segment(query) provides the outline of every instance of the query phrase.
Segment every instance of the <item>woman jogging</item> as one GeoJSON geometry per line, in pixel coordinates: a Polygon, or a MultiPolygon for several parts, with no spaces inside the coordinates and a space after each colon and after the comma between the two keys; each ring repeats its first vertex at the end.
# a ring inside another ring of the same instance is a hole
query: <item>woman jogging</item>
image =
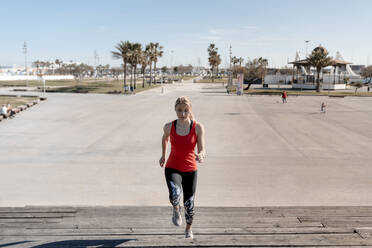
{"type": "Polygon", "coordinates": [[[182,190],[183,192],[183,200],[185,211],[186,228],[185,233],[185,238],[193,238],[192,228],[191,230],[194,214],[194,203],[197,180],[197,160],[199,163],[203,162],[205,156],[204,137],[204,129],[202,124],[197,122],[193,119],[191,102],[185,97],[179,97],[175,104],[175,109],[178,119],[168,123],[163,127],[164,133],[162,139],[162,155],[159,161],[161,167],[165,166],[165,176],[169,192],[169,200],[173,207],[173,212],[172,221],[174,225],[179,226],[182,224],[181,209],[180,204],[182,190]],[[165,164],[165,158],[168,140],[170,136],[171,152],[165,164]],[[198,152],[195,155],[195,148],[196,144],[198,152]]]}

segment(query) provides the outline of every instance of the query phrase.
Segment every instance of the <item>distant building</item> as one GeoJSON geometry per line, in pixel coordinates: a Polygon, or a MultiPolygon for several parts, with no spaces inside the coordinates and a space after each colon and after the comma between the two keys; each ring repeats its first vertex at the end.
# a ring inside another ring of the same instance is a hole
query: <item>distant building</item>
{"type": "Polygon", "coordinates": [[[365,67],[365,65],[350,65],[350,67],[355,73],[360,74],[361,74],[362,69],[366,68],[365,67]]]}

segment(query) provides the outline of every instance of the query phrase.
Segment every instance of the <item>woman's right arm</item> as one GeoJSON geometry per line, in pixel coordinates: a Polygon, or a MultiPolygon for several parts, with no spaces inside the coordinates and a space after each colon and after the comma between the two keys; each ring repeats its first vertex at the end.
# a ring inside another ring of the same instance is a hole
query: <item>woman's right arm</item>
{"type": "Polygon", "coordinates": [[[159,161],[161,167],[163,167],[164,166],[166,153],[167,145],[169,139],[170,133],[169,123],[167,123],[164,127],[163,129],[164,131],[162,138],[162,155],[159,161]]]}

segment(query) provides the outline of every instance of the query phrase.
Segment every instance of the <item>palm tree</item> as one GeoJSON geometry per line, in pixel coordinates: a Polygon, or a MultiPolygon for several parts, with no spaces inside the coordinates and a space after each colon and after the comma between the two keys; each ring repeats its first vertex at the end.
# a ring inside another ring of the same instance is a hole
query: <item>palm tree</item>
{"type": "Polygon", "coordinates": [[[326,67],[330,65],[332,65],[332,58],[328,56],[328,52],[324,47],[318,46],[320,47],[316,47],[312,52],[311,55],[307,57],[307,60],[310,65],[316,68],[317,72],[317,77],[316,84],[317,82],[316,91],[319,92],[320,92],[320,73],[324,67],[326,67]]]}
{"type": "Polygon", "coordinates": [[[208,48],[208,52],[209,56],[208,60],[211,67],[212,78],[212,82],[214,82],[214,78],[213,75],[214,68],[217,68],[217,75],[218,73],[218,67],[221,62],[221,59],[219,54],[218,53],[218,48],[214,45],[216,44],[211,43],[208,48]]]}
{"type": "Polygon", "coordinates": [[[235,56],[231,58],[231,62],[233,65],[234,68],[235,66],[235,65],[239,63],[239,59],[235,56]]]}
{"type": "Polygon", "coordinates": [[[36,71],[37,75],[41,74],[40,69],[41,65],[42,67],[43,62],[38,60],[31,63],[33,64],[31,65],[36,66],[37,70],[36,71]]]}
{"type": "Polygon", "coordinates": [[[221,63],[221,58],[219,54],[217,54],[215,60],[216,70],[216,74],[218,77],[219,69],[218,68],[221,63]]]}
{"type": "Polygon", "coordinates": [[[124,89],[126,89],[127,83],[126,85],[127,66],[129,58],[131,46],[131,44],[129,41],[125,41],[125,42],[122,41],[116,45],[115,48],[118,50],[116,51],[111,51],[113,58],[117,59],[121,59],[123,60],[124,76],[124,89]]]}
{"type": "Polygon", "coordinates": [[[154,59],[154,47],[155,43],[150,42],[146,47],[146,49],[148,52],[148,60],[150,68],[150,79],[149,83],[151,86],[152,80],[152,63],[154,59]]]}
{"type": "Polygon", "coordinates": [[[163,53],[162,49],[164,48],[158,44],[160,43],[154,43],[150,42],[146,47],[146,48],[148,51],[149,56],[150,74],[150,86],[153,81],[152,71],[152,63],[154,63],[154,73],[156,69],[156,64],[158,60],[159,57],[162,57],[163,53]]]}
{"type": "Polygon", "coordinates": [[[240,67],[241,67],[244,60],[242,57],[239,57],[238,60],[240,67]]]}
{"type": "Polygon", "coordinates": [[[144,89],[145,85],[145,76],[146,68],[149,63],[149,50],[147,46],[146,47],[143,51],[142,49],[142,51],[140,59],[141,68],[141,72],[143,75],[143,82],[142,86],[144,89]]]}
{"type": "Polygon", "coordinates": [[[134,76],[134,89],[136,89],[136,75],[137,65],[140,64],[142,49],[142,45],[139,43],[132,43],[131,46],[129,60],[130,65],[131,63],[132,72],[134,76]]]}
{"type": "MultiPolygon", "coordinates": [[[[163,50],[162,52],[163,46],[160,46],[159,43],[155,43],[154,50],[154,71],[156,74],[156,63],[158,62],[158,58],[162,57],[163,55],[163,50]]],[[[156,79],[156,76],[155,77],[156,79]]]]}

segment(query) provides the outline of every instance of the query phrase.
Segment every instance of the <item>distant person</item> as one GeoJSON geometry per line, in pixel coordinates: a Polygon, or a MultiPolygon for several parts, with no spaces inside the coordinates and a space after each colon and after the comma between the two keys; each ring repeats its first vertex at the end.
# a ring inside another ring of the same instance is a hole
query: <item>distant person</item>
{"type": "Polygon", "coordinates": [[[15,113],[16,114],[14,110],[12,108],[11,104],[8,103],[7,106],[8,113],[9,117],[14,117],[15,113]]]}
{"type": "Polygon", "coordinates": [[[131,84],[130,89],[130,93],[133,94],[134,94],[134,88],[131,84]]]}
{"type": "Polygon", "coordinates": [[[165,176],[169,192],[169,200],[173,207],[173,212],[172,221],[174,225],[179,226],[182,224],[181,209],[180,203],[181,199],[181,192],[183,192],[183,200],[185,211],[186,228],[185,231],[185,238],[193,238],[192,227],[194,212],[194,204],[197,181],[197,162],[202,163],[205,157],[204,136],[204,129],[202,124],[194,120],[192,114],[192,108],[190,100],[185,97],[181,97],[176,100],[175,109],[178,119],[168,123],[163,127],[164,133],[162,139],[162,155],[159,161],[161,167],[165,166],[165,176]],[[169,137],[171,145],[171,151],[166,164],[165,158],[169,137]],[[196,144],[198,152],[195,153],[196,144]]]}
{"type": "Polygon", "coordinates": [[[127,84],[124,88],[125,93],[127,93],[129,90],[129,86],[127,84]]]}
{"type": "Polygon", "coordinates": [[[5,104],[3,104],[1,109],[0,114],[1,115],[5,118],[8,118],[9,117],[8,113],[8,109],[5,104]]]}
{"type": "Polygon", "coordinates": [[[287,95],[286,91],[283,91],[282,94],[282,99],[283,103],[287,103],[287,95]]]}
{"type": "Polygon", "coordinates": [[[321,112],[324,113],[326,112],[326,107],[327,105],[323,102],[322,101],[321,108],[321,112]]]}

